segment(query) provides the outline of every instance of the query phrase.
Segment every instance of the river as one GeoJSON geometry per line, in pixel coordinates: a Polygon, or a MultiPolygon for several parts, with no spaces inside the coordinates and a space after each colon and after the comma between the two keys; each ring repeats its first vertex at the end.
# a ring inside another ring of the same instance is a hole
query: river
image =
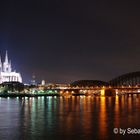
{"type": "Polygon", "coordinates": [[[140,134],[138,134],[138,129],[140,129],[140,95],[134,95],[128,96],[125,95],[121,96],[115,96],[111,97],[95,96],[89,97],[81,96],[73,97],[75,96],[67,97],[40,97],[4,98],[0,98],[0,140],[75,140],[110,139],[119,139],[140,138],[140,134]],[[127,129],[129,128],[133,130],[135,127],[135,131],[128,134],[127,129]],[[126,130],[124,136],[121,132],[122,129],[126,130]]]}

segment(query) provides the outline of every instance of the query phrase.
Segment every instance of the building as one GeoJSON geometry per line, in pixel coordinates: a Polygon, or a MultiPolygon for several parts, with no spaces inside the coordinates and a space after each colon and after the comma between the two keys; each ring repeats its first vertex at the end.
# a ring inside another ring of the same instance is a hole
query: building
{"type": "Polygon", "coordinates": [[[0,84],[4,82],[22,82],[22,79],[21,74],[16,72],[17,71],[12,71],[11,61],[8,60],[8,55],[7,50],[5,56],[5,60],[3,63],[0,55],[0,84]]]}

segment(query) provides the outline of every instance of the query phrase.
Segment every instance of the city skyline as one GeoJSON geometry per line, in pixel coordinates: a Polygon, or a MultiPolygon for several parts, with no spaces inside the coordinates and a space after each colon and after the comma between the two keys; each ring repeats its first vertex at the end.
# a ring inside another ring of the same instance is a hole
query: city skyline
{"type": "Polygon", "coordinates": [[[18,1],[12,2],[8,0],[7,2],[2,2],[1,6],[0,41],[1,54],[4,54],[6,49],[7,50],[15,68],[23,74],[23,82],[29,82],[32,78],[33,73],[39,82],[43,79],[48,82],[57,83],[69,83],[78,80],[88,79],[91,80],[100,80],[107,81],[120,75],[135,71],[139,71],[139,61],[140,57],[139,54],[140,50],[139,31],[139,15],[140,11],[137,2],[127,1],[100,2],[92,1],[82,1],[60,2],[56,1],[50,2],[41,0],[39,4],[37,1],[26,1],[22,2],[18,1]]]}
{"type": "MultiPolygon", "coordinates": [[[[13,69],[13,65],[11,65],[11,60],[10,60],[8,55],[8,51],[6,49],[5,58],[6,59],[2,58],[2,57],[0,53],[0,72],[4,73],[5,71],[8,75],[12,75],[13,71],[15,73],[17,72],[15,71],[17,70],[13,69]]],[[[107,83],[112,81],[113,80],[114,82],[115,78],[117,80],[118,78],[118,81],[121,76],[122,78],[126,76],[131,75],[135,77],[134,75],[139,75],[140,71],[134,71],[132,72],[127,73],[129,72],[127,72],[120,75],[118,75],[115,77],[113,77],[107,81],[103,81],[102,79],[78,79],[74,81],[71,82],[85,81],[83,80],[88,81],[96,81],[107,82],[107,83]]],[[[38,81],[38,79],[36,79],[36,75],[33,73],[30,80],[28,84],[32,84],[33,80],[35,85],[35,83],[37,84],[42,82],[43,80],[46,84],[46,80],[44,79],[39,79],[42,81],[38,81]]],[[[10,80],[6,81],[9,82],[10,82],[10,80]]],[[[28,82],[24,82],[25,84],[28,82]]],[[[59,83],[55,83],[53,84],[57,84],[59,83]]],[[[66,84],[70,84],[72,83],[68,83],[66,84]]],[[[17,73],[17,74],[21,74],[19,73],[17,73]]],[[[13,81],[12,79],[11,82],[13,81]]],[[[20,80],[19,82],[21,82],[20,80]]],[[[47,83],[49,83],[48,81],[47,83]]],[[[52,83],[51,81],[50,83],[52,83]]]]}

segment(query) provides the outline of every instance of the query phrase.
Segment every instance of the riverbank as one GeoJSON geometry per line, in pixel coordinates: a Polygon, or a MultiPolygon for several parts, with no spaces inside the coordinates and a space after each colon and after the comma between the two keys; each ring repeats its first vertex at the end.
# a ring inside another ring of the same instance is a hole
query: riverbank
{"type": "Polygon", "coordinates": [[[18,94],[14,93],[7,93],[5,94],[0,94],[0,97],[32,97],[45,96],[61,96],[58,94],[22,94],[16,93],[18,94]]]}

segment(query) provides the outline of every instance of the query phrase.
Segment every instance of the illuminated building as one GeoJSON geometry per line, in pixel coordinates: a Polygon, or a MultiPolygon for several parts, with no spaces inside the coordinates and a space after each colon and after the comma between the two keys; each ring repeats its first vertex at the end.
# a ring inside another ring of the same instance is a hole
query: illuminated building
{"type": "Polygon", "coordinates": [[[0,58],[0,83],[7,82],[14,82],[12,81],[22,82],[22,79],[21,74],[16,72],[17,71],[12,71],[11,63],[12,62],[8,60],[8,54],[6,50],[5,60],[2,64],[1,55],[0,58]]]}

